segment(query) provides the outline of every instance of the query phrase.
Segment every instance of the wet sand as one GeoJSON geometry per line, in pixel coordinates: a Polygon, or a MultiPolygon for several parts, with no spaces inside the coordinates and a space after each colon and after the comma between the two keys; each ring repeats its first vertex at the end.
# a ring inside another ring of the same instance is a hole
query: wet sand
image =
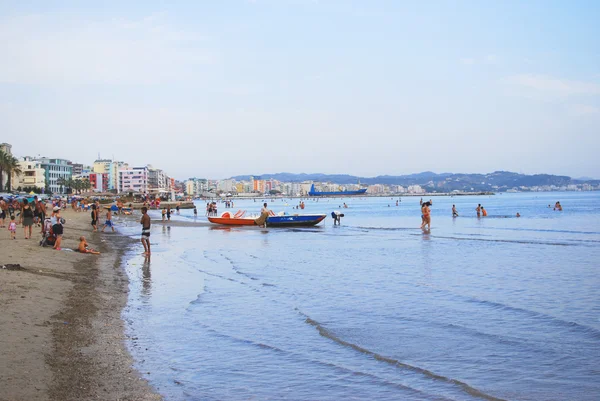
{"type": "Polygon", "coordinates": [[[9,264],[20,264],[13,270],[0,268],[0,343],[0,401],[32,400],[162,400],[132,366],[132,359],[125,347],[125,337],[121,311],[127,302],[128,281],[119,261],[126,247],[131,246],[132,240],[117,233],[93,233],[89,220],[89,213],[76,213],[68,209],[62,214],[66,221],[61,251],[40,247],[40,228],[33,226],[33,239],[25,240],[23,230],[19,227],[16,240],[11,240],[7,228],[0,229],[0,267],[9,264]],[[98,256],[75,253],[80,235],[86,236],[90,246],[103,252],[98,256]]]}

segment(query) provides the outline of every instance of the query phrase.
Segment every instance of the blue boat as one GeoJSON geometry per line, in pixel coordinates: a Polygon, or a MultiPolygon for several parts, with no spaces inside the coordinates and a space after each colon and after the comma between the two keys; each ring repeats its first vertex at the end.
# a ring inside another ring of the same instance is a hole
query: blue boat
{"type": "Polygon", "coordinates": [[[297,215],[269,216],[267,219],[267,227],[279,227],[302,226],[313,226],[324,220],[327,214],[317,214],[311,215],[308,214],[304,215],[297,215]]]}
{"type": "Polygon", "coordinates": [[[367,189],[365,188],[353,191],[346,191],[328,192],[324,192],[316,191],[313,183],[310,190],[308,193],[309,196],[337,196],[335,197],[351,196],[362,195],[366,193],[367,189]]]}

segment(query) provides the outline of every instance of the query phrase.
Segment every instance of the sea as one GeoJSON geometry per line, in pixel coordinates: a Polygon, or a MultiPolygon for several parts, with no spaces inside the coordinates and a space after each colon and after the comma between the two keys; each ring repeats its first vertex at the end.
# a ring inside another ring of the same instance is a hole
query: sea
{"type": "MultiPolygon", "coordinates": [[[[327,219],[312,228],[184,226],[175,222],[205,222],[206,201],[197,201],[198,216],[188,209],[172,217],[173,224],[158,223],[160,211],[149,212],[154,222],[151,233],[152,257],[144,258],[142,244],[131,247],[122,262],[129,279],[129,300],[122,314],[126,325],[127,344],[143,377],[167,400],[600,400],[600,192],[548,192],[463,196],[427,196],[423,201],[432,200],[431,231],[422,232],[419,197],[376,197],[324,199],[304,199],[305,210],[296,209],[300,199],[265,199],[272,211],[292,213],[328,213],[327,219]],[[479,203],[488,211],[488,217],[477,218],[475,209],[479,203]],[[344,213],[339,226],[333,224],[332,211],[344,213]],[[452,218],[452,205],[456,205],[459,216],[452,218]],[[564,211],[552,210],[558,200],[564,211]]],[[[219,212],[243,210],[256,214],[262,205],[262,200],[234,200],[233,210],[219,203],[219,212]]],[[[116,223],[118,231],[139,239],[140,226],[116,223]]]]}

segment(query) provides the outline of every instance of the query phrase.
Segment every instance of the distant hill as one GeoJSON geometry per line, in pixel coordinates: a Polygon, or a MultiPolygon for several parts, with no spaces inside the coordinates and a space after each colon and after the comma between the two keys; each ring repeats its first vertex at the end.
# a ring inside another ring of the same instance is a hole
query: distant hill
{"type": "MultiPolygon", "coordinates": [[[[414,174],[394,176],[386,175],[371,177],[361,177],[344,174],[329,174],[315,173],[309,174],[305,173],[297,174],[284,172],[280,173],[253,175],[255,178],[279,180],[285,182],[302,182],[306,181],[329,182],[340,184],[357,184],[360,180],[360,184],[371,185],[375,184],[408,186],[413,185],[420,185],[430,192],[447,192],[455,190],[468,191],[494,191],[499,192],[521,187],[552,186],[560,187],[572,184],[588,183],[594,185],[598,185],[600,181],[596,180],[575,180],[568,176],[563,176],[544,174],[528,175],[505,171],[498,171],[486,174],[436,173],[428,171],[414,174]]],[[[237,180],[248,180],[250,175],[230,177],[237,180]]]]}

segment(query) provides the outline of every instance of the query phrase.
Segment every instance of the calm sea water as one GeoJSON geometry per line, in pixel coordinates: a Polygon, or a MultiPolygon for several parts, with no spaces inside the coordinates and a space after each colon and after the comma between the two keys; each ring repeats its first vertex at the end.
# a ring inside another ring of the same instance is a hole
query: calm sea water
{"type": "MultiPolygon", "coordinates": [[[[307,201],[305,212],[330,213],[346,202],[341,226],[334,226],[330,217],[317,227],[304,229],[187,227],[153,226],[151,241],[154,250],[150,262],[141,255],[141,245],[129,253],[125,266],[131,282],[128,306],[123,313],[137,367],[168,400],[599,400],[600,393],[600,193],[541,193],[467,197],[433,197],[431,233],[425,234],[420,229],[419,197],[404,197],[396,207],[397,197],[307,201]],[[479,202],[488,209],[489,217],[476,219],[474,209],[479,202]],[[558,200],[565,207],[562,213],[547,207],[558,200]],[[456,204],[461,217],[451,218],[451,204],[456,204]]],[[[234,210],[259,211],[261,202],[237,201],[234,210]]],[[[270,202],[273,211],[291,210],[298,200],[270,202]]],[[[172,220],[194,220],[191,210],[186,210],[172,220]]],[[[121,227],[121,231],[137,235],[139,227],[121,227]]],[[[198,220],[204,221],[204,204],[200,202],[198,220]]]]}

